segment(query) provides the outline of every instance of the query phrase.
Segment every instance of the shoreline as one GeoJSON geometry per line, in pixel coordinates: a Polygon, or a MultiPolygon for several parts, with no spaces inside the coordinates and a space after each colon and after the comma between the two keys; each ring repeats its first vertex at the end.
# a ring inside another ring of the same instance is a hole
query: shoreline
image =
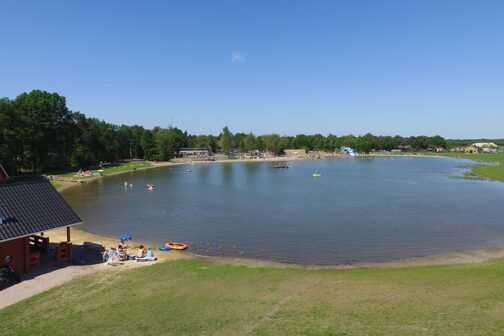
{"type": "MultiPolygon", "coordinates": [[[[59,179],[54,179],[55,175],[51,175],[50,180],[56,182],[61,185],[54,187],[58,190],[56,191],[61,192],[70,188],[79,186],[80,184],[85,183],[92,182],[110,176],[115,176],[134,172],[135,171],[139,171],[153,169],[168,167],[173,167],[185,165],[190,165],[191,161],[185,162],[161,161],[147,161],[150,165],[150,166],[135,170],[128,170],[117,172],[110,173],[106,175],[89,177],[85,179],[77,179],[74,181],[61,180],[59,179]]],[[[247,163],[248,162],[271,162],[282,161],[278,158],[268,158],[266,159],[230,159],[226,160],[206,161],[192,161],[192,164],[228,163],[232,163],[241,162],[247,163]]],[[[302,159],[288,159],[291,160],[304,160],[302,159]]]]}
{"type": "Polygon", "coordinates": [[[320,264],[308,264],[280,262],[267,260],[235,257],[210,256],[200,255],[189,253],[193,258],[209,261],[217,264],[235,266],[258,267],[287,268],[292,268],[312,270],[336,270],[367,269],[372,268],[377,269],[398,268],[440,266],[467,265],[481,263],[504,258],[504,248],[490,248],[455,252],[450,252],[429,256],[407,258],[381,262],[365,262],[350,264],[330,264],[326,265],[320,264]]]}
{"type": "MultiPolygon", "coordinates": [[[[466,265],[485,262],[504,258],[504,248],[489,248],[449,252],[429,256],[405,258],[395,260],[380,262],[362,262],[351,264],[313,264],[291,263],[245,257],[217,256],[211,256],[193,253],[189,250],[185,251],[180,251],[174,250],[167,252],[163,252],[159,251],[159,246],[145,242],[133,240],[133,249],[137,246],[141,244],[154,250],[159,262],[187,259],[197,259],[223,265],[254,267],[291,268],[317,270],[340,270],[374,268],[399,268],[412,267],[435,266],[466,265]]],[[[87,241],[99,244],[105,248],[116,247],[119,242],[118,238],[90,233],[76,227],[72,227],[72,238],[71,240],[73,244],[82,244],[87,241]]],[[[45,233],[45,235],[55,242],[66,240],[66,229],[56,229],[45,233]]]]}

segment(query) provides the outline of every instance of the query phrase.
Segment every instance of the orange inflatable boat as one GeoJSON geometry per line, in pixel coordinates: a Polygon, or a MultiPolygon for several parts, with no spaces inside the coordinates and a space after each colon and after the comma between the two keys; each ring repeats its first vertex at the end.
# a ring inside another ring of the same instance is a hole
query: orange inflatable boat
{"type": "Polygon", "coordinates": [[[167,247],[169,247],[175,250],[186,250],[188,247],[188,245],[184,243],[172,242],[166,242],[165,245],[167,247]]]}

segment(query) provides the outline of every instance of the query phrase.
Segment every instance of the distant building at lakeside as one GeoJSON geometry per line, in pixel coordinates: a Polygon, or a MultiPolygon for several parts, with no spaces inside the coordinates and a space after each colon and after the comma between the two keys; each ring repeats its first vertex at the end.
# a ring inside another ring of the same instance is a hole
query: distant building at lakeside
{"type": "Polygon", "coordinates": [[[464,149],[464,153],[469,154],[475,154],[480,153],[482,152],[482,148],[477,147],[473,146],[469,146],[465,148],[464,149]]]}
{"type": "Polygon", "coordinates": [[[497,153],[498,146],[494,143],[473,143],[472,145],[464,148],[464,153],[470,154],[483,153],[488,153],[493,154],[497,153]]]}
{"type": "Polygon", "coordinates": [[[474,143],[471,145],[477,147],[482,148],[492,148],[496,149],[499,147],[494,143],[489,142],[487,143],[474,143]]]}
{"type": "Polygon", "coordinates": [[[205,158],[213,155],[211,148],[183,148],[179,150],[179,155],[183,157],[196,158],[205,158]]]}
{"type": "Polygon", "coordinates": [[[397,145],[397,149],[398,149],[402,152],[409,152],[411,149],[411,145],[406,145],[402,144],[398,146],[397,145]]]}
{"type": "Polygon", "coordinates": [[[305,149],[285,149],[284,152],[286,156],[297,157],[306,156],[306,152],[305,149]]]}

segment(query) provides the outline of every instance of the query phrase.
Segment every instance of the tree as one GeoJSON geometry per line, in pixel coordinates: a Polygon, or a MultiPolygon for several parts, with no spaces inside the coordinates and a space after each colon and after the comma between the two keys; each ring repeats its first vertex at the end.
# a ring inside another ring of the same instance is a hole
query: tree
{"type": "Polygon", "coordinates": [[[144,131],[141,138],[141,145],[145,160],[155,160],[156,156],[156,142],[152,131],[150,130],[144,130],[144,131]]]}
{"type": "Polygon", "coordinates": [[[133,158],[137,159],[142,158],[144,158],[144,153],[142,143],[142,137],[145,130],[142,126],[136,125],[134,125],[130,127],[131,132],[131,136],[130,143],[132,151],[133,158]]]}
{"type": "Polygon", "coordinates": [[[192,146],[189,145],[189,147],[202,148],[212,148],[212,150],[215,150],[216,144],[216,142],[213,136],[209,135],[199,135],[197,136],[196,136],[194,141],[194,145],[192,146]]]}
{"type": "Polygon", "coordinates": [[[357,139],[356,137],[352,135],[347,135],[349,136],[344,136],[340,138],[341,142],[340,143],[340,147],[343,146],[348,147],[355,148],[357,143],[357,139]]]}
{"type": "Polygon", "coordinates": [[[172,159],[175,155],[181,148],[186,147],[187,142],[185,134],[181,130],[177,128],[171,127],[167,129],[156,127],[153,131],[156,142],[157,148],[157,159],[165,161],[172,159]]]}
{"type": "Polygon", "coordinates": [[[93,147],[93,140],[92,136],[89,131],[91,125],[85,115],[78,112],[75,112],[73,117],[77,125],[78,130],[78,134],[75,139],[75,146],[73,151],[71,157],[70,163],[72,167],[85,167],[97,163],[97,159],[95,155],[95,151],[93,147]]]}
{"type": "Polygon", "coordinates": [[[14,107],[13,101],[3,97],[0,101],[0,163],[3,163],[4,167],[10,175],[15,175],[17,172],[19,160],[21,158],[23,151],[22,123],[21,116],[14,107]]]}
{"type": "Polygon", "coordinates": [[[295,149],[303,149],[307,150],[310,149],[310,144],[307,136],[303,134],[298,134],[300,135],[296,135],[292,141],[292,145],[294,148],[295,149]]]}
{"type": "Polygon", "coordinates": [[[287,145],[287,139],[281,137],[277,134],[269,134],[271,135],[267,135],[261,136],[262,141],[263,141],[265,146],[268,151],[272,152],[276,155],[277,155],[285,149],[287,145]]]}
{"type": "Polygon", "coordinates": [[[374,136],[370,133],[368,133],[363,136],[358,138],[357,140],[356,147],[357,150],[363,152],[368,153],[374,149],[378,149],[378,143],[375,136],[374,136]]]}
{"type": "Polygon", "coordinates": [[[24,93],[18,96],[14,102],[14,107],[21,115],[23,127],[22,135],[25,140],[25,157],[30,167],[34,171],[55,166],[61,166],[64,161],[68,161],[73,145],[73,139],[72,135],[75,130],[72,115],[66,105],[66,99],[56,93],[51,93],[44,91],[34,90],[29,93],[24,93]]]}
{"type": "Polygon", "coordinates": [[[230,151],[234,144],[233,141],[233,135],[230,131],[227,126],[225,126],[220,136],[219,141],[220,146],[223,153],[228,154],[230,153],[230,151]]]}
{"type": "Polygon", "coordinates": [[[339,149],[338,142],[338,137],[335,135],[330,134],[325,138],[324,145],[324,150],[330,152],[334,152],[338,147],[339,149]]]}
{"type": "Polygon", "coordinates": [[[388,151],[395,149],[400,145],[403,140],[401,137],[382,136],[378,138],[378,142],[380,147],[380,149],[388,151]]]}
{"type": "Polygon", "coordinates": [[[245,149],[244,140],[246,136],[246,134],[244,133],[235,133],[233,137],[233,142],[235,147],[240,148],[238,149],[243,150],[245,149]]]}
{"type": "Polygon", "coordinates": [[[117,143],[118,157],[122,159],[131,159],[133,155],[132,150],[133,152],[132,145],[132,133],[130,127],[125,125],[121,125],[117,131],[117,140],[116,138],[117,143]]]}
{"type": "Polygon", "coordinates": [[[251,133],[250,133],[246,135],[245,136],[243,140],[243,147],[246,151],[250,151],[256,149],[256,137],[251,133]]]}
{"type": "Polygon", "coordinates": [[[418,136],[416,137],[412,137],[411,139],[411,143],[412,147],[416,150],[424,150],[430,147],[430,139],[426,136],[418,136]]]}
{"type": "Polygon", "coordinates": [[[324,150],[324,137],[320,134],[316,134],[310,137],[310,148],[311,150],[320,151],[324,150]]]}
{"type": "Polygon", "coordinates": [[[431,147],[435,148],[436,147],[448,148],[447,147],[447,143],[445,139],[439,135],[435,135],[437,136],[432,137],[430,143],[431,141],[431,147]]]}

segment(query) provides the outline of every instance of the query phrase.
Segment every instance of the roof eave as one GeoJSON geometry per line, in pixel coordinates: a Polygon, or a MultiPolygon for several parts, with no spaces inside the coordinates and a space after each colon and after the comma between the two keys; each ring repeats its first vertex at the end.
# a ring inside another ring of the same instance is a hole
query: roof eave
{"type": "MultiPolygon", "coordinates": [[[[40,231],[37,231],[32,233],[10,238],[4,240],[0,240],[0,244],[9,241],[14,240],[31,236],[40,233],[40,231]]],[[[66,227],[70,227],[82,224],[84,222],[80,222],[76,223],[59,227],[50,229],[44,231],[42,232],[47,232],[59,229],[66,227]]]]}

